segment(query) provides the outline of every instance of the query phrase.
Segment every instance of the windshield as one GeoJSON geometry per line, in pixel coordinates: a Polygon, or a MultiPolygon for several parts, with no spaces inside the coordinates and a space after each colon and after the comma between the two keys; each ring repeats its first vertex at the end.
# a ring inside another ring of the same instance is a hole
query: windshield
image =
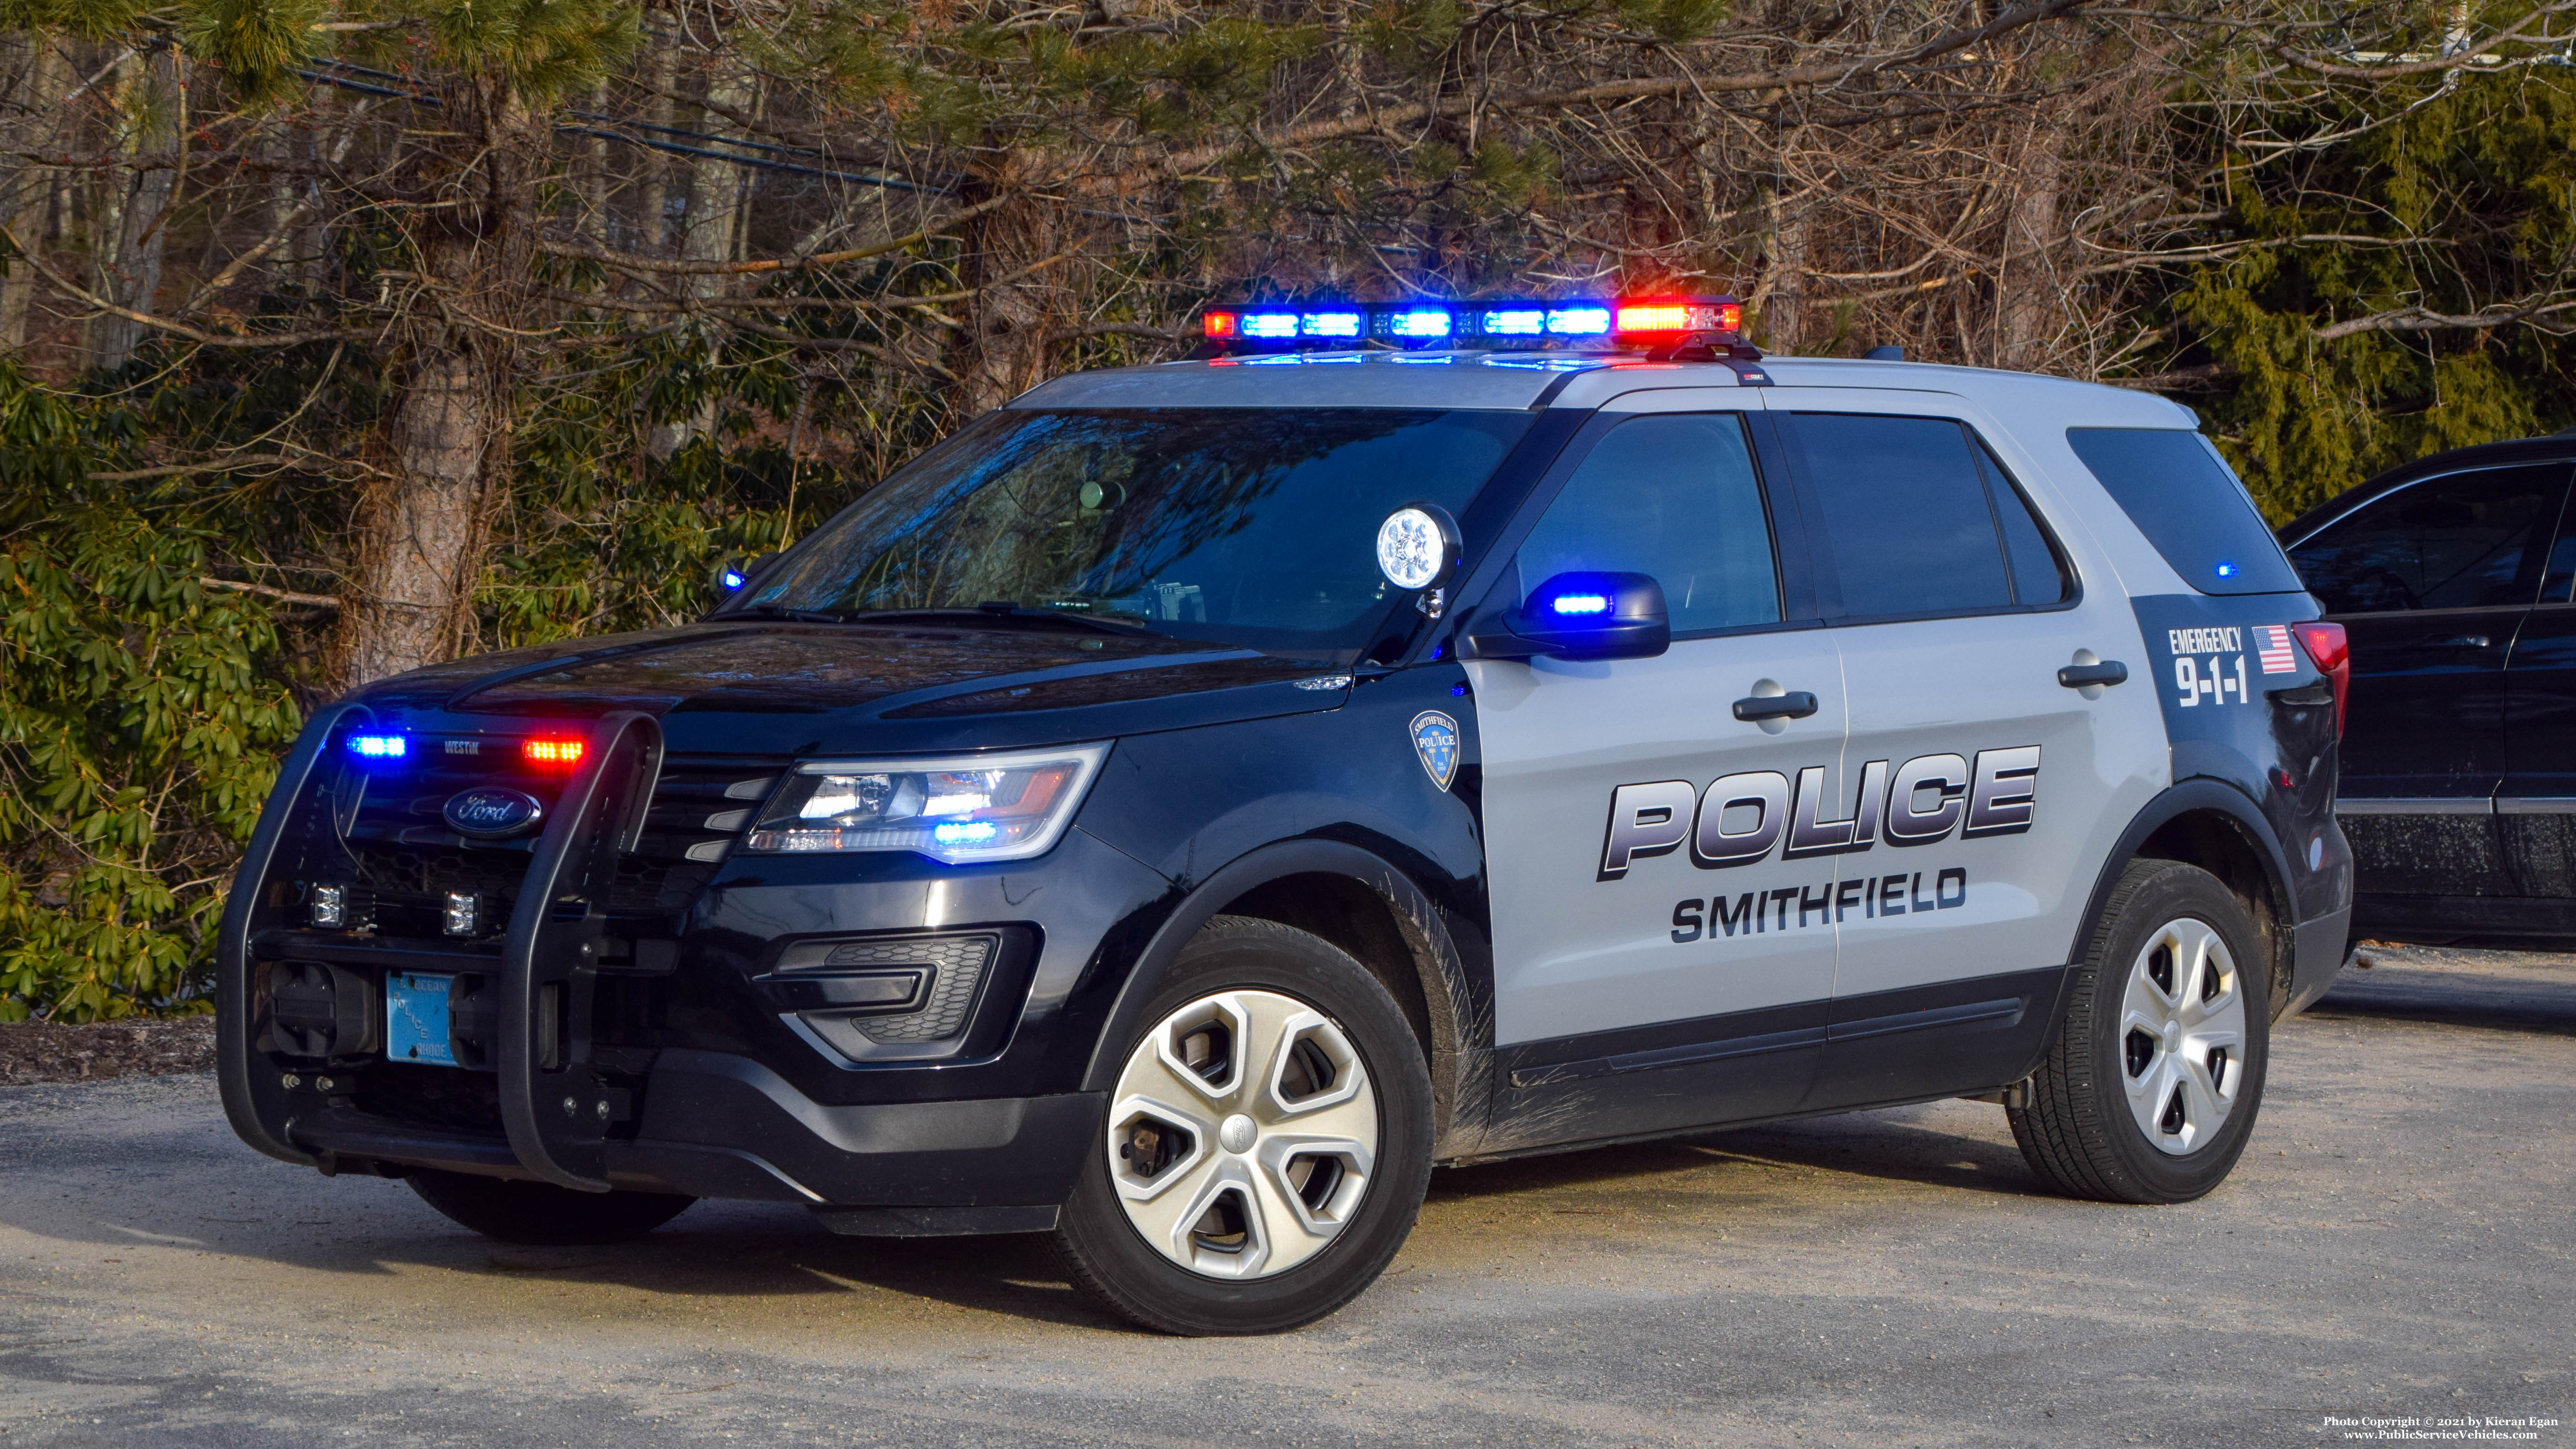
{"type": "Polygon", "coordinates": [[[1460,511],[1530,424],[1525,412],[1297,408],[992,412],[907,466],[817,531],[730,609],[804,610],[837,615],[1009,605],[1206,641],[1297,653],[1357,650],[1390,593],[1375,564],[1374,534],[1388,512],[1419,499],[1460,511]]]}

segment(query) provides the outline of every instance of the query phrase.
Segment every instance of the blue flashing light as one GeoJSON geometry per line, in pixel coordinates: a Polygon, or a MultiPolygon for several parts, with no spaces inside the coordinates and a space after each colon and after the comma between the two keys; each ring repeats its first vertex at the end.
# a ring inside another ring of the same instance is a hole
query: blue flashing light
{"type": "Polygon", "coordinates": [[[1544,310],[1536,308],[1505,308],[1486,311],[1482,319],[1482,331],[1492,335],[1531,336],[1541,335],[1545,329],[1547,315],[1544,310]]]}
{"type": "Polygon", "coordinates": [[[2222,579],[2234,577],[2239,571],[2238,565],[2230,561],[2222,561],[2216,565],[2215,571],[2217,576],[2222,579]]]}
{"type": "Polygon", "coordinates": [[[1560,336],[1589,335],[1604,335],[1610,331],[1611,313],[1607,306],[1588,305],[1550,309],[1544,322],[1547,333],[1560,336]]]}
{"type": "Polygon", "coordinates": [[[1300,318],[1296,313],[1278,312],[1244,313],[1240,320],[1241,335],[1247,339],[1270,340],[1287,340],[1295,338],[1299,334],[1300,318]]]}
{"type": "Polygon", "coordinates": [[[1552,601],[1551,608],[1557,615],[1596,615],[1608,612],[1611,602],[1606,596],[1597,594],[1570,594],[1560,596],[1552,601]]]}
{"type": "Polygon", "coordinates": [[[1392,314],[1387,318],[1388,330],[1391,336],[1410,339],[1444,338],[1450,335],[1453,324],[1452,314],[1444,309],[1416,309],[1392,314]]]}
{"type": "Polygon", "coordinates": [[[990,841],[999,833],[996,825],[985,822],[948,823],[935,826],[932,833],[935,840],[942,844],[957,844],[980,843],[990,841]]]}
{"type": "Polygon", "coordinates": [[[728,568],[722,572],[720,583],[723,589],[728,592],[739,590],[747,581],[746,575],[737,570],[728,568]]]}
{"type": "Polygon", "coordinates": [[[402,735],[359,734],[347,737],[346,746],[352,754],[365,759],[399,759],[407,756],[407,738],[402,735]]]}
{"type": "Polygon", "coordinates": [[[1354,338],[1360,337],[1364,318],[1360,311],[1312,311],[1302,314],[1301,329],[1303,335],[1317,337],[1354,338]]]}

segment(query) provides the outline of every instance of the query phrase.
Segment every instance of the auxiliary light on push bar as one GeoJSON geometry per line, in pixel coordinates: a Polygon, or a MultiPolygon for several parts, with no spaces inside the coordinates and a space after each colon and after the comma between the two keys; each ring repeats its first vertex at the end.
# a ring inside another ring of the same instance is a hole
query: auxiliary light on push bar
{"type": "Polygon", "coordinates": [[[1379,303],[1326,302],[1209,308],[1201,314],[1201,331],[1209,353],[1354,349],[1371,346],[1408,350],[1565,348],[1660,351],[1691,343],[1741,348],[1742,307],[1733,297],[1653,297],[1632,298],[1379,303]]]}

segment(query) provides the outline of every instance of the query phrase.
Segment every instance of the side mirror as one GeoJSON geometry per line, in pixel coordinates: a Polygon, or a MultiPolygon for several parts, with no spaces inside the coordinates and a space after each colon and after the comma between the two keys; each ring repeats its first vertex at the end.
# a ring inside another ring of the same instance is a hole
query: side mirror
{"type": "Polygon", "coordinates": [[[781,556],[777,551],[748,558],[728,559],[719,570],[718,583],[722,592],[729,594],[738,592],[745,587],[781,556]]]}
{"type": "Polygon", "coordinates": [[[1556,574],[1533,591],[1518,609],[1489,610],[1476,618],[1457,653],[1459,659],[1527,659],[1535,657],[1593,660],[1657,657],[1668,650],[1671,638],[1666,600],[1658,582],[1647,574],[1582,572],[1556,574]]]}

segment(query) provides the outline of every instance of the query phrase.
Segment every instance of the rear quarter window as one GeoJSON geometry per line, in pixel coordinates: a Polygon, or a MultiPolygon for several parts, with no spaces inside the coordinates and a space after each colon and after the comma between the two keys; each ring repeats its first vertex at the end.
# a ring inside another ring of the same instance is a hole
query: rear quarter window
{"type": "Polygon", "coordinates": [[[2203,594],[2222,595],[2300,592],[2303,587],[2244,487],[2207,440],[2195,432],[2176,429],[2072,428],[2066,433],[2070,446],[2152,545],[2186,582],[2203,594]]]}

